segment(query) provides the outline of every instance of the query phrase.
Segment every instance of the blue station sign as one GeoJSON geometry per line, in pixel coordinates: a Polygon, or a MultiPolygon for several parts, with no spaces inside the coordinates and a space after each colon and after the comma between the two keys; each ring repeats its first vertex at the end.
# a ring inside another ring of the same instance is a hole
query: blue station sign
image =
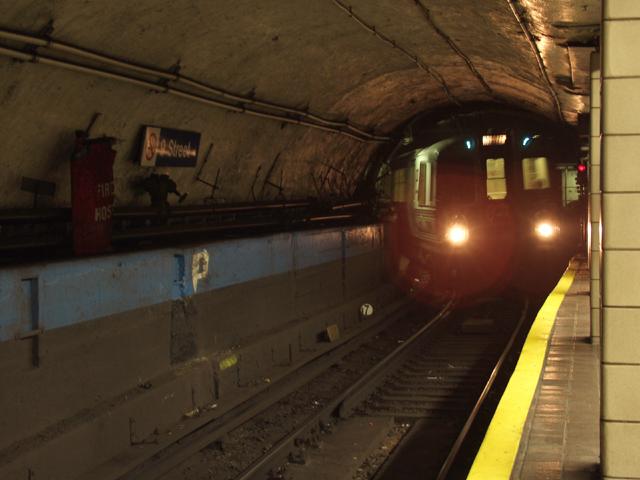
{"type": "Polygon", "coordinates": [[[141,166],[150,166],[195,167],[197,162],[199,148],[201,135],[197,132],[188,131],[158,127],[144,126],[144,137],[140,159],[141,166]]]}

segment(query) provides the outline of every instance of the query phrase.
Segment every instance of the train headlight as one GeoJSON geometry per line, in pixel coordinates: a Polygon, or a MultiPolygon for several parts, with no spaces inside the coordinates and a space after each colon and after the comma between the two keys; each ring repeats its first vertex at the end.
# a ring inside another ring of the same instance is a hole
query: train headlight
{"type": "Polygon", "coordinates": [[[446,240],[453,246],[458,247],[466,244],[469,238],[469,230],[467,226],[463,224],[459,223],[454,223],[448,227],[446,234],[446,240]]]}
{"type": "Polygon", "coordinates": [[[542,239],[550,239],[554,237],[559,229],[557,225],[549,221],[539,221],[535,226],[535,231],[536,235],[542,239]]]}

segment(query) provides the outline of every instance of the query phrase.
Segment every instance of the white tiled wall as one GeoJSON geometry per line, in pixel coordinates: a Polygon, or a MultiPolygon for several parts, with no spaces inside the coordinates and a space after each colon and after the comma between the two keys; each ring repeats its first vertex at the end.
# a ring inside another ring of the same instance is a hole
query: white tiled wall
{"type": "Polygon", "coordinates": [[[640,0],[603,0],[602,129],[603,148],[602,153],[602,222],[603,226],[602,253],[602,303],[603,309],[602,354],[602,472],[604,478],[640,478],[640,352],[640,246],[640,0]]]}

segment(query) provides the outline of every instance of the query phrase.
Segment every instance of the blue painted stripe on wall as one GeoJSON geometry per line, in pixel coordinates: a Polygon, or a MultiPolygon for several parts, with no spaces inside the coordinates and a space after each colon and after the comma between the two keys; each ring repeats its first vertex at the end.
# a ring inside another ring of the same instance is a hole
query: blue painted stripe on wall
{"type": "Polygon", "coordinates": [[[298,235],[294,237],[293,253],[294,263],[294,269],[298,270],[340,259],[342,255],[343,230],[335,230],[325,232],[319,231],[308,232],[308,235],[298,235]]]}
{"type": "Polygon", "coordinates": [[[293,263],[292,254],[293,243],[292,234],[284,234],[263,238],[248,239],[236,242],[225,242],[211,245],[209,249],[210,256],[209,276],[203,281],[198,282],[198,293],[225,287],[285,272],[292,270],[293,263]]]}
{"type": "Polygon", "coordinates": [[[374,251],[382,247],[382,228],[378,225],[278,234],[266,237],[224,241],[177,249],[165,249],[18,267],[0,270],[0,341],[10,340],[33,329],[29,313],[32,301],[37,301],[39,327],[47,330],[71,325],[187,296],[330,262],[374,251]],[[193,260],[208,255],[208,274],[194,281],[193,260]],[[22,288],[22,281],[31,278],[38,278],[37,299],[26,298],[28,291],[22,288]]]}
{"type": "Polygon", "coordinates": [[[371,226],[358,229],[346,230],[344,233],[345,237],[345,244],[346,256],[349,257],[360,255],[376,249],[382,248],[382,237],[378,226],[371,226]]]}

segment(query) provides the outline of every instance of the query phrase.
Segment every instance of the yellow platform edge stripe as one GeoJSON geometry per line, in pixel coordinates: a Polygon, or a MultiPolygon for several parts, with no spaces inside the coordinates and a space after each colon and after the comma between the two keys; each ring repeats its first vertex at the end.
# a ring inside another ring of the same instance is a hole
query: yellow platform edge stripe
{"type": "Polygon", "coordinates": [[[539,382],[546,355],[548,343],[558,310],[574,280],[578,264],[572,261],[557,284],[540,309],[527,336],[518,361],[496,410],[467,478],[469,480],[509,480],[511,475],[529,410],[539,382]]]}

